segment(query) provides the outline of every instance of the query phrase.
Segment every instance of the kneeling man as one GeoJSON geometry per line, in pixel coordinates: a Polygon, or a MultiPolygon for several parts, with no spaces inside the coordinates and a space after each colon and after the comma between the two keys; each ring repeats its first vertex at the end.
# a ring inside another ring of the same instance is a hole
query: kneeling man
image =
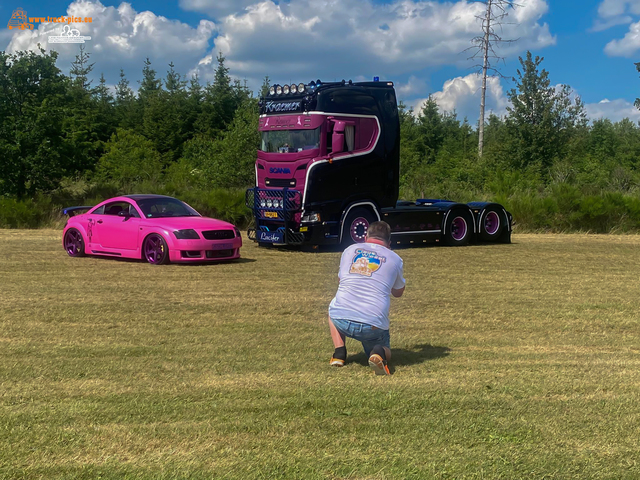
{"type": "Polygon", "coordinates": [[[390,296],[399,297],[403,294],[406,282],[403,276],[403,261],[397,254],[390,250],[391,232],[390,226],[386,222],[378,221],[369,226],[364,243],[350,245],[342,254],[339,273],[340,282],[338,290],[329,307],[329,325],[335,350],[330,362],[332,366],[343,366],[346,359],[345,337],[353,338],[361,342],[372,369],[379,375],[389,375],[388,362],[391,357],[389,329],[389,318],[390,296]]]}

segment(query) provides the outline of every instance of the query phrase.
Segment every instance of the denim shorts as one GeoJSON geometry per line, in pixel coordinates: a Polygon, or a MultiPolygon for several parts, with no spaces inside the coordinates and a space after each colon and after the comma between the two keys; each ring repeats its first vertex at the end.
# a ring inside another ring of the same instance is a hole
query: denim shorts
{"type": "Polygon", "coordinates": [[[347,337],[352,338],[362,343],[367,358],[375,345],[381,345],[390,348],[390,337],[389,330],[385,330],[363,323],[355,321],[343,319],[337,319],[331,318],[331,321],[339,332],[347,337]]]}

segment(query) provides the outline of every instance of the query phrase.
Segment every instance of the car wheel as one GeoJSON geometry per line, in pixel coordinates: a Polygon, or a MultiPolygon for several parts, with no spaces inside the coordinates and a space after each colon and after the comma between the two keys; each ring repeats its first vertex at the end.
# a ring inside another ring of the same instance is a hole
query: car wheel
{"type": "Polygon", "coordinates": [[[156,265],[167,264],[169,261],[169,252],[167,244],[163,237],[155,232],[146,237],[143,243],[142,253],[143,257],[148,263],[156,265]]]}
{"type": "Polygon", "coordinates": [[[85,255],[85,246],[83,238],[81,232],[74,228],[69,228],[65,233],[63,243],[65,250],[69,256],[74,257],[81,257],[85,255]]]}
{"type": "Polygon", "coordinates": [[[472,232],[472,221],[469,213],[462,210],[454,210],[449,213],[445,227],[445,240],[448,245],[457,246],[467,245],[469,243],[472,232]]]}
{"type": "Polygon", "coordinates": [[[370,210],[363,208],[354,208],[348,215],[343,224],[342,241],[342,246],[346,247],[347,246],[356,243],[364,243],[369,225],[375,221],[374,215],[370,210]]]}
{"type": "Polygon", "coordinates": [[[505,222],[502,213],[495,207],[490,207],[482,212],[480,226],[480,232],[482,240],[487,241],[497,241],[500,237],[505,226],[505,222]]]}

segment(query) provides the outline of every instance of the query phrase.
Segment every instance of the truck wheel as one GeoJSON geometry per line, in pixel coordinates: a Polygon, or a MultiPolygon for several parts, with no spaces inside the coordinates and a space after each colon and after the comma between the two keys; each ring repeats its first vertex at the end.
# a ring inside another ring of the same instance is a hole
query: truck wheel
{"type": "Polygon", "coordinates": [[[349,213],[344,222],[342,228],[342,240],[341,244],[345,247],[355,243],[363,243],[365,240],[369,225],[376,219],[369,209],[361,208],[355,208],[349,213]]]}
{"type": "Polygon", "coordinates": [[[502,212],[496,207],[489,207],[483,211],[480,218],[480,234],[483,241],[497,241],[501,236],[502,232],[506,225],[502,212]]]}
{"type": "Polygon", "coordinates": [[[468,244],[472,233],[473,225],[470,214],[463,210],[454,210],[449,213],[445,227],[445,241],[448,245],[455,246],[462,246],[468,244]]]}

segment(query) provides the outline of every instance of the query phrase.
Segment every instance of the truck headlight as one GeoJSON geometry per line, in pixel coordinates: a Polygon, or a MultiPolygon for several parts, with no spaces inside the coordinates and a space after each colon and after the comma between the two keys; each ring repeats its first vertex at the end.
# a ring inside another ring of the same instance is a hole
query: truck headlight
{"type": "Polygon", "coordinates": [[[260,206],[263,208],[267,207],[266,206],[266,201],[265,199],[261,199],[260,202],[260,206]]]}
{"type": "Polygon", "coordinates": [[[272,200],[267,198],[266,203],[267,208],[271,208],[273,204],[272,200]]]}
{"type": "Polygon", "coordinates": [[[182,229],[184,230],[179,230],[173,232],[177,240],[178,239],[198,239],[200,238],[198,234],[195,230],[191,229],[182,229]]]}
{"type": "Polygon", "coordinates": [[[321,221],[321,217],[319,213],[312,213],[314,214],[303,215],[301,219],[301,223],[316,223],[321,221]]]}
{"type": "Polygon", "coordinates": [[[273,202],[273,208],[278,208],[280,206],[279,201],[278,199],[274,199],[273,202]]]}

